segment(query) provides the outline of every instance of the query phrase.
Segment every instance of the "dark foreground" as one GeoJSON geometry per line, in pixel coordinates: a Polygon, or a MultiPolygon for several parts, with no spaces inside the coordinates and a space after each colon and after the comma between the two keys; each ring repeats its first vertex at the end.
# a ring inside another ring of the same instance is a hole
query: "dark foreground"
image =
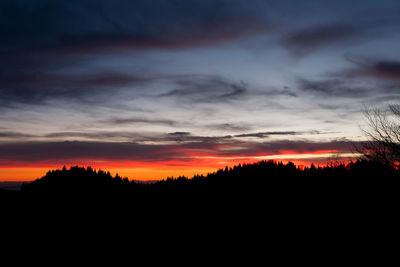
{"type": "Polygon", "coordinates": [[[396,201],[398,197],[399,181],[400,176],[399,171],[374,162],[364,161],[358,161],[348,165],[328,166],[321,168],[312,168],[299,169],[293,163],[286,164],[263,161],[255,164],[240,165],[205,176],[196,176],[190,179],[184,177],[172,178],[151,184],[131,182],[118,176],[114,177],[103,171],[97,171],[87,168],[72,167],[68,169],[49,171],[45,176],[30,183],[24,184],[20,192],[1,190],[0,194],[4,203],[10,202],[31,204],[38,200],[48,204],[63,203],[115,203],[132,205],[138,208],[150,205],[167,208],[179,206],[218,204],[231,206],[236,205],[267,205],[271,207],[282,205],[294,206],[299,205],[313,206],[336,205],[347,203],[360,206],[368,203],[373,206],[379,203],[396,201]]]}
{"type": "MultiPolygon", "coordinates": [[[[300,170],[292,164],[285,165],[272,162],[264,162],[227,169],[205,176],[197,176],[192,179],[182,177],[151,184],[134,183],[119,177],[113,177],[105,172],[75,167],[68,170],[51,171],[44,177],[22,187],[20,192],[2,191],[0,196],[2,207],[2,224],[9,219],[12,228],[4,227],[3,234],[18,225],[18,232],[24,236],[29,233],[34,235],[33,241],[41,240],[45,233],[54,237],[56,243],[72,239],[74,246],[83,245],[75,240],[89,240],[90,244],[100,244],[104,247],[122,248],[118,244],[135,244],[144,249],[180,247],[184,251],[194,253],[193,259],[198,260],[211,253],[221,254],[224,248],[229,248],[225,257],[234,258],[248,248],[260,259],[270,255],[278,257],[280,261],[294,260],[299,262],[305,259],[321,263],[319,256],[324,262],[341,263],[349,256],[357,258],[366,257],[373,263],[371,256],[381,249],[390,254],[395,247],[390,245],[398,237],[399,172],[376,163],[360,161],[350,165],[300,170]],[[359,255],[358,250],[370,252],[359,255]]],[[[243,263],[249,264],[254,257],[244,257],[243,263]]],[[[382,257],[376,257],[376,263],[382,263],[382,257]]]]}

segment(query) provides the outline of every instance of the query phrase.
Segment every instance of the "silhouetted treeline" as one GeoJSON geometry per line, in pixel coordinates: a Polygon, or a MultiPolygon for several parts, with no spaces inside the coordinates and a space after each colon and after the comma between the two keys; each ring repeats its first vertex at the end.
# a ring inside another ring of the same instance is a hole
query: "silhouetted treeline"
{"type": "Polygon", "coordinates": [[[376,162],[360,160],[344,165],[300,168],[291,163],[286,164],[269,161],[263,161],[252,164],[240,164],[231,168],[227,167],[207,175],[196,175],[190,179],[183,177],[171,178],[153,183],[143,183],[122,178],[100,170],[96,171],[91,168],[73,167],[66,169],[50,171],[43,177],[32,182],[24,184],[20,192],[0,192],[0,199],[4,207],[10,207],[16,202],[18,207],[10,209],[37,218],[40,210],[42,218],[52,218],[54,212],[77,220],[82,217],[89,218],[94,212],[100,220],[106,219],[111,220],[123,216],[123,222],[136,222],[144,220],[159,223],[171,222],[182,224],[201,221],[205,225],[213,225],[219,220],[226,218],[224,227],[237,220],[248,220],[254,223],[260,222],[263,227],[272,222],[278,227],[283,227],[287,231],[295,226],[300,227],[317,222],[324,228],[324,222],[331,222],[330,229],[356,218],[362,218],[357,225],[372,220],[392,220],[391,216],[397,215],[394,211],[399,201],[399,171],[376,162]]]}
{"type": "Polygon", "coordinates": [[[50,170],[45,176],[30,183],[24,183],[21,188],[22,192],[51,192],[55,193],[82,192],[89,193],[90,191],[105,190],[122,189],[122,186],[131,184],[127,178],[122,178],[117,174],[115,177],[111,176],[110,172],[106,172],[102,170],[95,171],[90,167],[85,168],[83,167],[71,167],[68,171],[65,165],[62,170],[50,170]]]}
{"type": "Polygon", "coordinates": [[[328,165],[320,168],[314,166],[302,168],[297,167],[292,163],[285,164],[272,161],[263,161],[252,164],[240,164],[231,168],[227,167],[205,176],[201,175],[196,175],[190,179],[186,177],[168,178],[164,180],[149,184],[134,181],[130,181],[126,178],[121,178],[118,174],[114,177],[108,172],[94,170],[90,167],[72,167],[68,170],[66,169],[49,171],[45,176],[30,183],[23,184],[21,194],[33,194],[37,193],[58,195],[95,194],[114,194],[118,196],[125,195],[133,197],[151,195],[155,197],[167,197],[188,196],[210,194],[235,194],[240,195],[253,193],[262,194],[275,194],[279,191],[290,191],[296,194],[312,190],[326,193],[340,188],[341,190],[374,184],[377,186],[388,181],[392,183],[398,180],[399,176],[398,170],[376,162],[361,160],[344,165],[328,165]]]}

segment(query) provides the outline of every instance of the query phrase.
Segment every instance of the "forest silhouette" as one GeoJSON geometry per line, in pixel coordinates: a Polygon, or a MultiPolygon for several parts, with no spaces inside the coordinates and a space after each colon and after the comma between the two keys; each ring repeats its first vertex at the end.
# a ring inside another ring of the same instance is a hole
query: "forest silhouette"
{"type": "Polygon", "coordinates": [[[129,180],[102,170],[95,170],[90,167],[73,167],[49,171],[44,177],[23,185],[20,191],[0,191],[0,201],[9,211],[33,218],[38,218],[46,225],[58,216],[73,224],[92,217],[92,225],[102,222],[114,222],[113,226],[102,228],[114,231],[124,225],[120,230],[126,232],[126,223],[138,223],[147,228],[158,229],[167,232],[172,229],[171,234],[184,231],[190,231],[197,225],[196,229],[206,231],[209,227],[226,231],[235,227],[244,227],[257,233],[263,229],[279,236],[280,231],[307,235],[307,231],[331,231],[333,236],[352,229],[353,225],[363,233],[365,223],[380,222],[391,223],[396,216],[397,204],[399,200],[398,190],[400,173],[397,169],[381,163],[368,160],[358,160],[348,164],[328,165],[321,167],[315,166],[300,168],[291,163],[265,161],[228,167],[206,175],[196,175],[190,178],[181,176],[150,183],[129,180]],[[170,228],[160,228],[160,224],[167,224],[170,228]]]}
{"type": "Polygon", "coordinates": [[[49,196],[56,198],[70,199],[82,197],[92,197],[113,199],[118,198],[138,199],[150,201],[188,199],[205,201],[216,197],[221,198],[251,198],[255,196],[281,197],[286,196],[292,198],[306,198],[310,196],[326,198],[332,197],[336,200],[338,195],[353,197],[368,193],[373,188],[375,196],[379,194],[379,189],[391,190],[389,184],[397,184],[400,173],[398,169],[375,161],[367,160],[358,160],[347,164],[313,166],[301,168],[290,162],[286,164],[273,161],[263,161],[251,164],[240,164],[231,168],[226,167],[215,172],[205,175],[196,175],[191,178],[183,177],[171,177],[164,180],[148,183],[123,178],[118,175],[112,176],[109,172],[76,166],[69,169],[65,167],[61,170],[51,170],[43,177],[32,182],[23,184],[20,192],[8,193],[14,196],[30,198],[49,196]]]}

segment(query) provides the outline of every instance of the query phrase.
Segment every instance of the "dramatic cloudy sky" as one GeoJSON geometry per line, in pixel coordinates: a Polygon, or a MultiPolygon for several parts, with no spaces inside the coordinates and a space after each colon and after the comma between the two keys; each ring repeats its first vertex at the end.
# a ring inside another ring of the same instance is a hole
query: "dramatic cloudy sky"
{"type": "Polygon", "coordinates": [[[323,162],[341,155],[347,157],[353,142],[361,139],[362,111],[369,106],[382,107],[400,102],[400,0],[325,0],[321,1],[301,0],[12,0],[1,0],[0,6],[0,180],[34,179],[50,168],[73,164],[86,165],[112,170],[135,179],[153,179],[174,175],[207,172],[226,165],[272,158],[308,162],[323,162]]]}

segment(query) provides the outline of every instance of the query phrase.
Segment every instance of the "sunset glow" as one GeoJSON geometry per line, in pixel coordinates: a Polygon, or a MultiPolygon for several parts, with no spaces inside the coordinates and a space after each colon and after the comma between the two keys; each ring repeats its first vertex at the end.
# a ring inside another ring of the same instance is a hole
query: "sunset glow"
{"type": "MultiPolygon", "coordinates": [[[[100,169],[108,171],[113,175],[118,174],[131,180],[137,180],[148,181],[165,179],[168,177],[174,177],[185,176],[190,178],[196,175],[212,173],[227,166],[232,167],[239,164],[253,163],[263,160],[272,160],[285,163],[292,162],[298,166],[309,166],[313,163],[317,166],[332,163],[346,163],[356,158],[359,155],[352,153],[347,153],[337,154],[337,152],[330,152],[326,153],[298,154],[286,154],[262,156],[244,157],[238,157],[198,156],[186,161],[172,161],[152,163],[150,162],[131,162],[127,161],[107,162],[99,162],[84,160],[71,161],[66,166],[90,166],[95,169],[100,169]]],[[[48,163],[38,163],[27,165],[4,166],[0,168],[0,177],[5,177],[4,181],[29,181],[44,176],[48,170],[62,169],[65,164],[59,163],[48,163]]]]}
{"type": "Polygon", "coordinates": [[[269,160],[292,162],[300,166],[319,165],[335,162],[348,162],[359,157],[355,148],[366,140],[362,130],[365,125],[364,110],[369,107],[385,108],[400,103],[400,1],[388,0],[311,1],[267,0],[212,0],[194,1],[146,0],[94,1],[6,0],[0,2],[0,165],[0,181],[28,181],[44,176],[48,170],[72,166],[90,166],[136,180],[155,180],[175,176],[212,173],[226,166],[269,160]]]}

